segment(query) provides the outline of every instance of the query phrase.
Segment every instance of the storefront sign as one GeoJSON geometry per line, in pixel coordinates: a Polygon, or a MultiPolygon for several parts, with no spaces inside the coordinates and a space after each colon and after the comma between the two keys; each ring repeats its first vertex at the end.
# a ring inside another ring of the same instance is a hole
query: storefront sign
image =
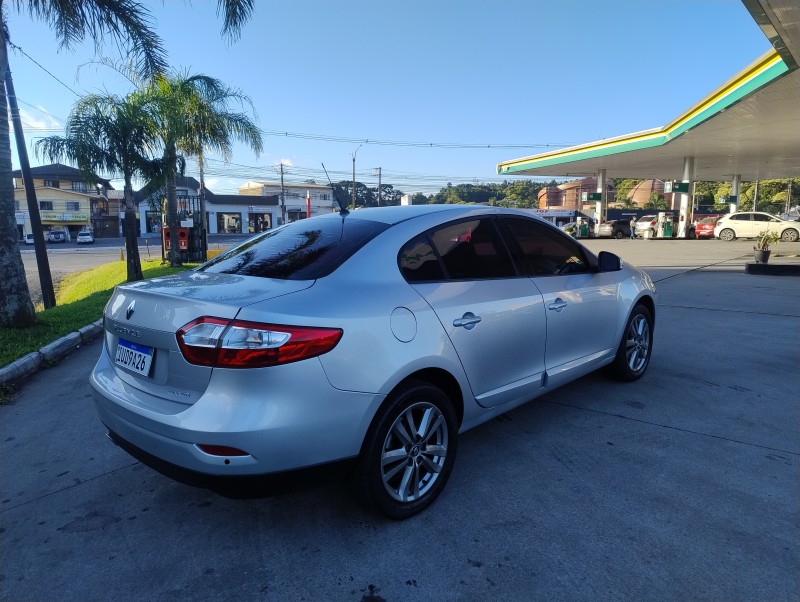
{"type": "Polygon", "coordinates": [[[88,218],[88,214],[61,214],[50,212],[40,212],[41,221],[75,222],[86,222],[88,218]]]}

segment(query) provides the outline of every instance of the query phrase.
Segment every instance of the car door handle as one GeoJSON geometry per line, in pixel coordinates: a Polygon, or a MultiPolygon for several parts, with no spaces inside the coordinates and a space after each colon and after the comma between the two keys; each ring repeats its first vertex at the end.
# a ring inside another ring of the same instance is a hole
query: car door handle
{"type": "Polygon", "coordinates": [[[463,327],[468,330],[472,329],[483,319],[479,316],[476,316],[470,312],[464,314],[462,318],[453,320],[453,327],[463,327]]]}
{"type": "Polygon", "coordinates": [[[548,306],[548,309],[553,310],[560,312],[567,307],[567,303],[562,300],[561,298],[557,298],[555,301],[548,306]]]}

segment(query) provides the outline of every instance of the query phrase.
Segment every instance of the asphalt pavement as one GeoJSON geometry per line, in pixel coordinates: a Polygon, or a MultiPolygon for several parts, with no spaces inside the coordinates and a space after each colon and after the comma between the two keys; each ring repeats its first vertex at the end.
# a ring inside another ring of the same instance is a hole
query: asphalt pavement
{"type": "Polygon", "coordinates": [[[735,247],[692,241],[612,241],[619,255],[648,269],[659,290],[654,356],[646,377],[626,385],[595,373],[462,435],[455,470],[442,496],[427,511],[405,522],[391,522],[359,508],[344,482],[310,483],[302,490],[260,499],[235,500],[173,482],[132,459],[108,440],[95,410],[87,377],[100,351],[100,338],[82,345],[56,365],[38,372],[22,387],[13,404],[0,408],[0,600],[318,600],[322,601],[541,600],[798,600],[800,593],[800,415],[798,395],[800,352],[800,278],[745,274],[751,251],[733,257],[735,247]],[[698,260],[697,245],[710,244],[698,260]]]}

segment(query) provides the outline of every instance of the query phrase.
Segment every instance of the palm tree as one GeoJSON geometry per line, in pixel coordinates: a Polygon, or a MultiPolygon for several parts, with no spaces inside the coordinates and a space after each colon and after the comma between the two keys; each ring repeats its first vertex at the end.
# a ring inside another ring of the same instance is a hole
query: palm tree
{"type": "MultiPolygon", "coordinates": [[[[231,105],[251,106],[250,99],[239,91],[228,87],[219,80],[208,76],[183,74],[170,77],[156,76],[140,94],[140,101],[146,108],[155,125],[163,147],[163,163],[166,174],[167,208],[167,224],[170,229],[170,265],[176,266],[181,264],[178,241],[178,223],[175,179],[181,159],[180,153],[191,156],[200,156],[207,150],[220,153],[226,161],[231,157],[233,141],[242,142],[250,146],[257,155],[262,151],[263,144],[260,132],[251,119],[245,113],[231,110],[231,105]]],[[[201,222],[206,222],[203,214],[201,222]]]]}
{"type": "MultiPolygon", "coordinates": [[[[104,38],[109,38],[112,44],[128,50],[142,76],[149,77],[166,70],[166,58],[160,39],[150,26],[153,22],[146,7],[137,0],[50,0],[0,0],[0,109],[4,115],[8,115],[8,102],[5,85],[9,72],[8,48],[11,43],[6,16],[10,10],[28,13],[31,18],[47,23],[53,30],[62,47],[67,48],[89,36],[98,46],[104,38]]],[[[0,281],[4,282],[0,290],[0,326],[27,326],[35,323],[35,314],[17,244],[18,235],[15,216],[9,123],[4,117],[0,122],[0,281]]],[[[224,15],[222,34],[233,41],[254,10],[254,0],[218,0],[218,12],[224,15]]],[[[35,206],[28,209],[34,211],[39,210],[35,206]]]]}
{"type": "Polygon", "coordinates": [[[113,176],[120,176],[124,179],[125,233],[127,264],[127,281],[134,281],[143,279],[137,241],[136,212],[132,183],[133,177],[151,178],[160,172],[161,163],[151,159],[156,151],[157,140],[147,114],[135,101],[132,95],[124,98],[114,95],[94,95],[85,96],[75,104],[68,118],[64,137],[52,136],[36,142],[36,150],[54,162],[64,159],[75,163],[90,182],[97,170],[113,176]]]}

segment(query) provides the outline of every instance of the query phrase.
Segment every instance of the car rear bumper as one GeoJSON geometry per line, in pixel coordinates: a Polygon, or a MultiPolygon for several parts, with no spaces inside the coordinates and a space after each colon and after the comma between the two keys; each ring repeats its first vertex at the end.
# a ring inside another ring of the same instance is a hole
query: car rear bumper
{"type": "Polygon", "coordinates": [[[315,378],[308,378],[314,372],[307,366],[300,370],[295,369],[300,362],[276,368],[274,373],[255,374],[261,371],[221,370],[213,376],[204,394],[194,403],[170,412],[160,410],[141,393],[115,376],[115,368],[104,351],[90,377],[97,409],[101,420],[116,438],[166,463],[190,472],[211,476],[268,475],[328,463],[357,456],[372,417],[384,398],[380,395],[343,391],[331,387],[320,366],[315,378]],[[223,446],[243,450],[244,455],[213,455],[202,450],[201,445],[223,446]]]}
{"type": "Polygon", "coordinates": [[[134,445],[109,428],[108,435],[110,440],[137,460],[156,471],[182,484],[211,490],[223,496],[238,498],[260,497],[280,494],[316,485],[327,479],[344,477],[351,469],[354,463],[353,458],[306,468],[264,475],[220,476],[197,472],[168,462],[149,453],[134,445]]]}

